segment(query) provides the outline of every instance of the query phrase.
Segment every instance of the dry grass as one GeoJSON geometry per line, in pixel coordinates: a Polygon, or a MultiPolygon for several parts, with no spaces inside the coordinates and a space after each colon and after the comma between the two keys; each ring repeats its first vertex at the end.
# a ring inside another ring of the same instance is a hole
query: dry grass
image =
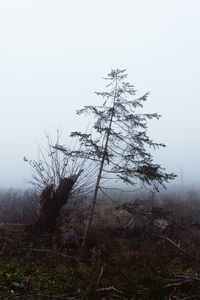
{"type": "MultiPolygon", "coordinates": [[[[134,215],[125,209],[116,209],[107,205],[97,207],[95,220],[90,233],[87,246],[84,250],[76,244],[72,245],[66,245],[65,249],[55,249],[53,239],[50,235],[40,238],[27,236],[23,230],[24,226],[16,223],[0,225],[1,236],[0,241],[0,286],[4,287],[2,299],[37,299],[83,299],[107,299],[154,300],[158,299],[169,300],[172,296],[176,299],[200,299],[199,281],[194,279],[181,283],[181,276],[188,276],[192,279],[194,274],[199,274],[200,260],[200,227],[198,223],[200,212],[199,202],[192,202],[175,198],[175,202],[171,198],[159,203],[165,212],[170,210],[171,214],[168,216],[169,226],[162,231],[154,230],[150,226],[139,232],[135,232],[135,222],[127,230],[125,226],[134,215]],[[13,287],[13,282],[20,283],[18,287],[13,287]],[[172,286],[167,286],[171,284],[182,283],[172,286]],[[172,283],[169,279],[175,279],[172,283]]],[[[80,242],[84,231],[85,220],[79,216],[73,215],[69,222],[61,225],[67,228],[72,228],[76,231],[80,242]]]]}

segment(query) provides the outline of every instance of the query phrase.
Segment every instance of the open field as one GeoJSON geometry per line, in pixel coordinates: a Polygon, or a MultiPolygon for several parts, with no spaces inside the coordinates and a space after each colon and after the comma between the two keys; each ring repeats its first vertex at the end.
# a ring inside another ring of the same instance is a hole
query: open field
{"type": "Polygon", "coordinates": [[[45,235],[39,239],[26,233],[23,223],[9,222],[9,224],[1,224],[0,229],[0,299],[130,299],[134,300],[151,299],[200,299],[200,273],[199,269],[200,261],[200,209],[199,194],[191,193],[180,196],[170,194],[161,201],[150,204],[148,198],[136,207],[130,201],[117,209],[111,205],[98,206],[96,213],[96,217],[92,227],[86,248],[82,249],[80,244],[84,228],[85,218],[76,217],[75,213],[73,217],[65,226],[69,229],[76,231],[78,243],[72,239],[62,247],[56,243],[56,236],[45,235]],[[153,218],[165,218],[168,222],[164,229],[159,228],[152,222],[153,218]],[[144,224],[140,220],[145,216],[149,215],[151,221],[144,224]],[[130,226],[126,226],[134,218],[130,226]]]}

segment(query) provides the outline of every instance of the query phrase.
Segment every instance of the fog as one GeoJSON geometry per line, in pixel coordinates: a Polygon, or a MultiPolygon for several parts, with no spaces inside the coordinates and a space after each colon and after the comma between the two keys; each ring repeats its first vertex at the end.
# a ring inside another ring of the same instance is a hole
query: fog
{"type": "Polygon", "coordinates": [[[102,79],[112,68],[127,69],[128,79],[135,87],[139,96],[150,90],[150,95],[144,107],[144,112],[156,112],[162,115],[161,120],[149,122],[149,135],[158,142],[164,142],[168,147],[154,152],[155,161],[161,163],[168,171],[181,175],[177,178],[176,183],[200,184],[200,144],[199,135],[200,87],[199,83],[200,71],[200,47],[199,36],[200,20],[199,16],[200,4],[198,0],[161,0],[103,0],[99,1],[91,0],[58,1],[46,0],[1,0],[0,5],[0,99],[1,107],[0,130],[1,141],[0,156],[0,187],[29,187],[25,182],[30,173],[28,166],[23,160],[23,156],[36,159],[37,143],[44,143],[44,132],[54,132],[56,128],[62,128],[64,141],[68,142],[68,137],[71,131],[85,129],[88,122],[75,115],[75,111],[86,105],[99,103],[100,99],[93,92],[105,90],[105,83],[102,79]]]}

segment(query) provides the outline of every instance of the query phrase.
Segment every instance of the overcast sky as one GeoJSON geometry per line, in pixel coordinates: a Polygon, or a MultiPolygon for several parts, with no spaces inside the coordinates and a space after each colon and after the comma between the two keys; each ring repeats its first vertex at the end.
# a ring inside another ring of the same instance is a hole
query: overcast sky
{"type": "Polygon", "coordinates": [[[184,181],[190,183],[200,183],[200,141],[199,137],[200,91],[200,41],[199,37],[200,19],[200,0],[192,0],[72,0],[0,0],[0,7],[0,134],[1,139],[0,158],[0,187],[18,187],[25,186],[24,181],[28,174],[28,167],[23,160],[24,156],[32,159],[36,158],[37,142],[43,143],[45,131],[52,132],[59,127],[67,138],[71,131],[84,129],[86,124],[75,116],[75,111],[85,105],[99,103],[100,99],[93,92],[103,90],[105,85],[102,79],[112,68],[126,68],[129,75],[128,80],[132,82],[140,95],[147,91],[151,92],[143,112],[157,112],[162,115],[161,120],[152,122],[149,133],[156,141],[165,143],[168,147],[155,152],[155,161],[166,167],[168,171],[180,174],[180,166],[183,170],[184,181]]]}

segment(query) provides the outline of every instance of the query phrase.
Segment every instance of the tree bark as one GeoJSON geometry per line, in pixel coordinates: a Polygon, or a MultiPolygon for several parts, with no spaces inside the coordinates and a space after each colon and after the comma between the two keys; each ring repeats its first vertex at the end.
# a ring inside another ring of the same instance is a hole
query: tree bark
{"type": "Polygon", "coordinates": [[[106,136],[106,138],[103,150],[103,154],[100,162],[100,166],[97,178],[97,180],[95,188],[94,195],[92,200],[90,209],[88,219],[85,230],[82,242],[82,247],[85,247],[86,242],[87,238],[92,222],[97,199],[97,195],[100,187],[100,183],[102,176],[103,168],[107,153],[110,135],[112,127],[113,119],[115,111],[115,103],[117,95],[117,79],[116,77],[115,86],[115,90],[112,108],[112,112],[111,117],[109,123],[108,130],[106,136]]]}
{"type": "Polygon", "coordinates": [[[33,227],[32,233],[37,234],[35,235],[40,235],[44,233],[51,233],[55,230],[56,226],[56,222],[62,208],[67,202],[70,193],[73,187],[73,186],[77,179],[80,174],[67,178],[62,179],[58,188],[54,194],[53,191],[53,187],[52,185],[48,187],[42,192],[40,200],[40,213],[39,218],[33,227]]]}

